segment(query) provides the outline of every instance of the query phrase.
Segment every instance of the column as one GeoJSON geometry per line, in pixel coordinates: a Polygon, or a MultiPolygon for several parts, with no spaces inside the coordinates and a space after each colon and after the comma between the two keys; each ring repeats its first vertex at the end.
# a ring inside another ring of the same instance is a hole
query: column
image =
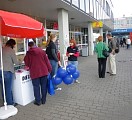
{"type": "Polygon", "coordinates": [[[106,43],[108,46],[108,37],[107,39],[108,29],[105,33],[106,39],[106,43]]]}
{"type": "Polygon", "coordinates": [[[93,36],[93,32],[92,23],[90,21],[88,24],[88,34],[89,48],[89,55],[93,55],[94,51],[93,53],[94,49],[94,47],[93,38],[94,40],[93,36]]]}
{"type": "Polygon", "coordinates": [[[99,28],[99,32],[102,37],[103,35],[103,28],[99,28]]]}
{"type": "Polygon", "coordinates": [[[65,54],[66,56],[66,52],[68,45],[69,47],[69,26],[68,15],[68,11],[64,9],[58,9],[58,21],[59,31],[59,35],[60,49],[61,57],[62,59],[62,55],[65,54]]]}

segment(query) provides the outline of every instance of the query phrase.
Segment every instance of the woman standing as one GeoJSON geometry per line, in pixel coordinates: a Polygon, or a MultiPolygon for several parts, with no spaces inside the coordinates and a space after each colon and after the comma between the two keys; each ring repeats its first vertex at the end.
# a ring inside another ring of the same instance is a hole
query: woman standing
{"type": "MultiPolygon", "coordinates": [[[[58,67],[58,65],[61,66],[61,64],[57,56],[57,49],[55,44],[57,37],[55,34],[51,34],[49,38],[47,43],[46,54],[47,54],[52,67],[51,76],[52,78],[55,74],[56,75],[58,67]]],[[[54,84],[54,89],[59,90],[61,90],[61,88],[59,88],[55,85],[54,84]]]]}
{"type": "MultiPolygon", "coordinates": [[[[3,62],[4,60],[3,65],[4,78],[5,88],[5,92],[7,105],[15,105],[13,100],[12,89],[12,84],[14,73],[15,72],[14,69],[14,64],[18,64],[17,57],[16,59],[15,51],[12,49],[15,47],[16,43],[14,39],[11,39],[7,41],[5,47],[1,48],[3,49],[2,53],[3,51],[2,55],[3,53],[3,62]]],[[[0,84],[3,85],[2,80],[2,76],[1,65],[0,67],[0,84]]],[[[3,93],[2,94],[3,96],[3,93]]]]}
{"type": "Polygon", "coordinates": [[[98,38],[98,44],[96,45],[96,49],[95,50],[97,54],[98,62],[98,70],[99,78],[105,78],[106,64],[107,59],[102,53],[102,52],[105,48],[107,51],[109,50],[107,46],[103,43],[103,38],[104,37],[100,36],[98,38]]]}
{"type": "MultiPolygon", "coordinates": [[[[77,69],[78,64],[78,60],[77,59],[79,56],[79,51],[77,46],[76,45],[76,41],[73,39],[71,39],[69,44],[71,45],[67,48],[67,53],[66,54],[68,57],[68,64],[72,64],[76,66],[77,69]]],[[[75,80],[75,83],[81,83],[77,80],[75,80]]]]}

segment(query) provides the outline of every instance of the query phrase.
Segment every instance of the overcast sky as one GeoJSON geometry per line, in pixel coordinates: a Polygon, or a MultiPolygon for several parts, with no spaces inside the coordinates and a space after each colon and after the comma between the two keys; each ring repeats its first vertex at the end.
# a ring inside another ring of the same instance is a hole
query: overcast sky
{"type": "Polygon", "coordinates": [[[113,14],[114,12],[114,18],[122,17],[123,15],[128,16],[132,16],[132,0],[111,0],[114,6],[113,14]]]}

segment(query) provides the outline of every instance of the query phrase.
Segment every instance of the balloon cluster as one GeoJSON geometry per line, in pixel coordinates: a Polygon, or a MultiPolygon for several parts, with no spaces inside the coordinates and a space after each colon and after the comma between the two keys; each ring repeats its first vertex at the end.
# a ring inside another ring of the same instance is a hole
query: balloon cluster
{"type": "Polygon", "coordinates": [[[72,82],[77,79],[78,77],[79,79],[80,74],[81,73],[77,70],[75,65],[69,64],[66,68],[65,70],[63,67],[61,67],[59,68],[56,75],[53,79],[53,83],[56,85],[58,85],[62,83],[62,81],[67,85],[72,84],[70,83],[74,83],[72,82]]]}

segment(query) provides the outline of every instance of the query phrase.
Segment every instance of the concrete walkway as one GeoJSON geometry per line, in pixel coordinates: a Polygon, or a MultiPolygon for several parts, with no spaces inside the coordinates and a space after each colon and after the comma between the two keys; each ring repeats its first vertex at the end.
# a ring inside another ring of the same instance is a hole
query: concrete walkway
{"type": "MultiPolygon", "coordinates": [[[[81,73],[79,80],[82,83],[78,84],[67,85],[61,84],[60,86],[62,87],[62,91],[56,91],[56,95],[54,96],[49,96],[48,94],[46,105],[36,106],[32,103],[29,104],[25,106],[22,106],[18,105],[17,107],[19,111],[17,115],[14,116],[9,118],[8,120],[132,120],[132,49],[128,50],[124,49],[126,48],[121,48],[120,53],[116,55],[117,61],[116,60],[117,65],[117,75],[115,76],[110,76],[110,75],[106,73],[106,78],[102,79],[104,78],[99,79],[98,77],[97,70],[97,62],[96,55],[92,56],[84,57],[80,57],[79,60],[79,69],[81,73]]],[[[2,101],[0,101],[0,105],[2,105],[2,101]]]]}

